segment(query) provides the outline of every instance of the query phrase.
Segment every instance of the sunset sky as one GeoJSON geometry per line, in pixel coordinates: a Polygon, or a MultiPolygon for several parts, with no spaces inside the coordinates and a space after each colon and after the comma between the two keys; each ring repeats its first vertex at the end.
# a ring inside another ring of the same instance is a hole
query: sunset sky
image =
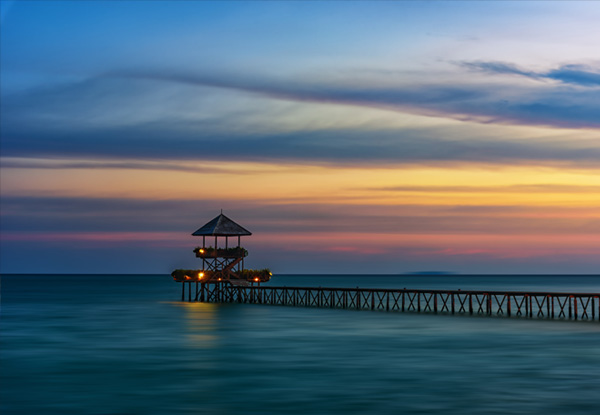
{"type": "Polygon", "coordinates": [[[174,269],[200,266],[192,251],[202,240],[189,235],[222,211],[254,234],[241,240],[250,253],[246,265],[253,268],[271,267],[274,273],[402,273],[432,271],[463,273],[600,273],[600,2],[594,1],[385,1],[381,2],[1,1],[1,206],[0,273],[169,273],[174,269]]]}

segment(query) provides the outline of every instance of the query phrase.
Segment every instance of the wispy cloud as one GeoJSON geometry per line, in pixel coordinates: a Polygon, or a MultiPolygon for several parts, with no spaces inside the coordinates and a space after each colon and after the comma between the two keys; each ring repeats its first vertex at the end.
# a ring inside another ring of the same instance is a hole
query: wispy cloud
{"type": "MultiPolygon", "coordinates": [[[[300,125],[282,132],[254,128],[249,120],[261,109],[255,109],[247,114],[213,112],[209,103],[193,100],[195,89],[163,90],[164,82],[148,81],[143,85],[121,79],[114,85],[111,78],[95,78],[80,84],[41,90],[3,98],[2,134],[3,156],[15,158],[77,158],[95,161],[94,165],[83,166],[80,161],[61,165],[67,167],[161,169],[207,171],[205,167],[178,165],[167,160],[211,160],[278,161],[304,163],[403,163],[428,163],[433,164],[463,162],[490,163],[566,163],[579,166],[597,166],[600,160],[600,147],[589,140],[579,142],[577,136],[548,141],[542,137],[523,140],[505,140],[497,136],[480,139],[475,131],[461,137],[456,131],[451,133],[444,127],[382,128],[372,125],[352,127],[332,125],[328,128],[306,128],[300,125]],[[202,115],[198,118],[179,116],[178,108],[202,115]],[[166,98],[170,106],[163,111],[153,107],[166,98]],[[137,115],[129,119],[122,114],[128,111],[137,115]],[[130,164],[130,160],[151,160],[130,164]],[[157,159],[166,163],[157,167],[157,159]]],[[[162,74],[170,82],[188,82],[194,85],[207,84],[239,88],[279,98],[335,102],[339,104],[377,106],[406,110],[501,122],[518,116],[527,121],[546,120],[550,123],[600,127],[600,102],[595,91],[554,90],[546,99],[533,100],[517,97],[517,103],[505,102],[493,95],[491,87],[442,87],[424,86],[389,89],[292,83],[225,76],[172,78],[162,74]],[[557,99],[549,100],[553,92],[557,99]]],[[[23,161],[8,161],[7,167],[15,167],[23,161]]],[[[48,163],[37,167],[50,168],[58,164],[48,163]]],[[[278,112],[272,111],[270,115],[277,118],[278,112]]]]}
{"type": "Polygon", "coordinates": [[[247,176],[250,174],[270,174],[273,170],[262,170],[259,168],[250,169],[219,167],[213,165],[208,166],[197,163],[193,164],[180,162],[169,162],[164,160],[156,161],[150,161],[128,160],[121,161],[121,156],[116,160],[86,160],[78,161],[67,159],[46,159],[24,158],[11,158],[7,157],[2,159],[2,168],[59,170],[66,169],[84,169],[88,170],[105,169],[136,170],[147,170],[158,171],[162,170],[212,174],[221,174],[242,175],[247,176]]]}
{"type": "Polygon", "coordinates": [[[600,194],[600,186],[588,185],[580,185],[574,184],[570,185],[554,184],[533,184],[529,185],[490,186],[399,186],[372,188],[370,190],[390,191],[412,193],[410,192],[429,193],[535,193],[540,192],[553,194],[556,193],[583,193],[594,192],[600,194]]]}
{"type": "MultiPolygon", "coordinates": [[[[542,140],[520,141],[500,141],[492,139],[468,140],[446,140],[435,137],[441,131],[412,129],[400,131],[376,131],[346,130],[298,131],[287,133],[220,136],[192,129],[171,129],[166,126],[136,126],[88,131],[65,132],[43,131],[14,131],[3,140],[3,153],[9,157],[76,157],[92,159],[151,160],[195,160],[274,161],[300,163],[352,164],[369,165],[374,163],[395,164],[423,163],[432,165],[462,162],[505,164],[535,163],[542,164],[565,163],[579,167],[597,167],[600,160],[600,147],[576,145],[566,140],[547,143],[542,140]]],[[[207,172],[213,168],[179,166],[171,161],[159,167],[155,163],[128,163],[115,161],[110,163],[97,163],[86,167],[190,170],[207,172]]],[[[54,166],[80,168],[85,163],[46,164],[45,167],[54,166]]],[[[23,162],[9,162],[5,167],[18,167],[23,162]]]]}
{"type": "Polygon", "coordinates": [[[336,203],[324,203],[317,205],[306,203],[270,203],[265,200],[225,202],[215,199],[195,200],[189,199],[157,200],[121,198],[103,199],[79,197],[3,197],[2,208],[4,220],[2,232],[26,233],[45,232],[96,233],[101,232],[127,233],[144,232],[179,232],[184,238],[212,217],[205,217],[207,211],[218,214],[220,208],[225,207],[225,211],[253,232],[264,234],[296,235],[293,239],[303,235],[328,233],[399,234],[514,234],[559,234],[573,232],[578,234],[597,235],[600,231],[600,215],[590,213],[595,207],[585,208],[502,206],[454,206],[413,204],[397,205],[388,208],[369,205],[351,205],[336,203]],[[229,213],[227,206],[236,207],[229,213]]]}
{"type": "Polygon", "coordinates": [[[558,80],[564,83],[568,83],[585,86],[600,86],[600,70],[586,67],[581,65],[566,65],[554,70],[550,71],[545,74],[545,77],[558,80]]]}
{"type": "Polygon", "coordinates": [[[538,72],[522,69],[515,65],[507,62],[487,61],[467,61],[457,63],[461,66],[471,70],[484,72],[491,74],[502,74],[517,75],[540,80],[549,79],[555,80],[567,84],[571,84],[588,87],[600,86],[600,68],[596,68],[585,65],[575,64],[562,65],[558,68],[544,72],[538,72]]]}
{"type": "MultiPolygon", "coordinates": [[[[451,84],[431,82],[427,77],[415,84],[380,87],[367,85],[360,86],[344,84],[343,80],[338,83],[308,83],[289,79],[281,80],[266,79],[246,74],[191,74],[168,70],[156,71],[139,71],[115,72],[106,76],[129,77],[136,79],[151,79],[193,85],[228,88],[266,95],[274,98],[292,100],[342,104],[380,108],[404,112],[485,123],[508,123],[528,125],[544,125],[574,128],[600,128],[600,105],[596,91],[583,91],[578,89],[524,86],[520,85],[477,84],[466,82],[460,78],[451,84]]],[[[471,62],[463,64],[471,69],[476,68],[492,73],[507,73],[533,77],[553,77],[557,79],[584,82],[589,86],[596,73],[566,68],[545,75],[521,70],[511,64],[482,62],[471,62]]]]}
{"type": "MultiPolygon", "coordinates": [[[[236,102],[238,93],[263,99],[260,103],[282,100],[368,107],[492,124],[552,125],[567,128],[600,129],[600,102],[597,88],[580,86],[594,84],[596,73],[573,66],[566,66],[544,74],[524,70],[510,64],[494,62],[464,62],[463,67],[495,74],[510,74],[538,79],[551,77],[580,82],[577,86],[547,84],[528,86],[497,83],[478,84],[461,81],[452,85],[437,83],[401,84],[387,87],[375,86],[364,80],[359,86],[341,79],[334,81],[308,81],[262,77],[258,75],[230,73],[183,73],[172,70],[152,71],[148,70],[115,72],[74,84],[56,86],[3,97],[2,116],[3,157],[75,157],[96,160],[95,168],[120,167],[111,163],[103,164],[100,159],[141,160],[235,160],[254,161],[277,160],[305,163],[451,163],[455,162],[508,163],[565,163],[582,166],[597,166],[600,160],[600,147],[591,141],[579,142],[577,137],[548,141],[543,138],[521,140],[477,137],[476,132],[464,137],[449,134],[444,128],[433,127],[384,129],[371,125],[360,128],[334,125],[327,129],[296,127],[285,130],[254,129],[250,120],[260,111],[252,107],[250,98],[244,113],[213,110],[211,100],[198,100],[208,86],[217,97],[220,91],[231,91],[224,102],[236,102]]],[[[205,167],[179,166],[175,163],[165,163],[162,169],[205,171],[205,167]]],[[[130,168],[153,169],[157,163],[130,164],[130,168]]]]}
{"type": "Polygon", "coordinates": [[[479,71],[494,74],[501,74],[518,75],[535,78],[541,77],[538,73],[524,70],[511,63],[492,61],[494,62],[486,61],[466,61],[457,63],[459,65],[470,70],[479,71]]]}

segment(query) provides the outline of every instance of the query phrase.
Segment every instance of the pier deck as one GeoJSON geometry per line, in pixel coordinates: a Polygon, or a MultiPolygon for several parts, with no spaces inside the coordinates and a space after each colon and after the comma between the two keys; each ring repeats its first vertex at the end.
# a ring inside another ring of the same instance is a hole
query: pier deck
{"type": "MultiPolygon", "coordinates": [[[[395,312],[420,312],[439,314],[453,314],[552,319],[600,321],[600,293],[571,293],[549,292],[435,290],[363,288],[342,288],[266,286],[235,286],[227,283],[213,284],[196,284],[196,290],[190,281],[188,287],[188,301],[195,301],[221,303],[231,302],[238,303],[363,310],[377,310],[395,312]]],[[[182,301],[185,300],[185,281],[182,292],[182,301]]]]}

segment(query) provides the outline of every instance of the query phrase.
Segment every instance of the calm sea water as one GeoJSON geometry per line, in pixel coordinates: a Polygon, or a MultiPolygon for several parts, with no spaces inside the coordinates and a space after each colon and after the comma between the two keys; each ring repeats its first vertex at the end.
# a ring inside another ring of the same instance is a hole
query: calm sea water
{"type": "MultiPolygon", "coordinates": [[[[180,287],[167,276],[22,276],[5,275],[1,277],[0,355],[0,413],[8,414],[422,414],[597,414],[600,407],[600,322],[578,322],[414,314],[230,304],[180,303],[180,287]]],[[[466,289],[600,292],[600,277],[555,276],[551,277],[402,276],[398,277],[368,276],[275,276],[272,285],[466,289]]]]}

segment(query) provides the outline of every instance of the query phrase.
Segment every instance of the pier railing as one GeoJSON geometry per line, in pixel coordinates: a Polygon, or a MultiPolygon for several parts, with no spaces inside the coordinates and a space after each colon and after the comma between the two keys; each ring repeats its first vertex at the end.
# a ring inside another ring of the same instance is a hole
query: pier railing
{"type": "MultiPolygon", "coordinates": [[[[223,284],[197,284],[193,300],[205,302],[225,302],[272,305],[384,311],[491,316],[600,321],[600,293],[570,293],[548,292],[434,290],[402,289],[350,288],[294,287],[268,286],[237,286],[223,284]]],[[[192,283],[189,283],[189,301],[192,301],[192,283]]]]}

